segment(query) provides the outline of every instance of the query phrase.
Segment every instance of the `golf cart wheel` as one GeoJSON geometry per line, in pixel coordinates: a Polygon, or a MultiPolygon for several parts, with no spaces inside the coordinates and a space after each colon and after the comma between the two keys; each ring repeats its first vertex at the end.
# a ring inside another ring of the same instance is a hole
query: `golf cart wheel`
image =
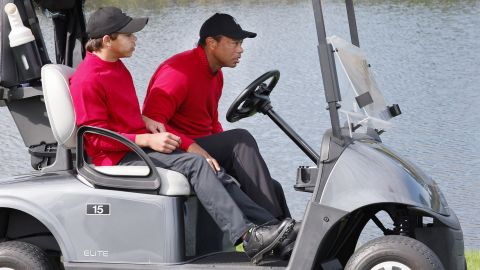
{"type": "Polygon", "coordinates": [[[43,250],[36,246],[28,243],[16,241],[8,241],[6,242],[0,243],[0,269],[30,270],[34,269],[37,270],[47,270],[52,268],[47,256],[43,250]]]}
{"type": "Polygon", "coordinates": [[[445,270],[436,254],[424,244],[412,238],[401,236],[392,235],[382,237],[369,241],[354,253],[345,266],[345,270],[415,270],[419,269],[426,270],[445,270]]]}

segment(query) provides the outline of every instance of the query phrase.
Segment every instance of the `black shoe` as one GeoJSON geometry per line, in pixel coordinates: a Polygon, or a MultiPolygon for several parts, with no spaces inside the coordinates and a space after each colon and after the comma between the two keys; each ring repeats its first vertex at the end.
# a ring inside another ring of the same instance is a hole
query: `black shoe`
{"type": "Polygon", "coordinates": [[[291,219],[285,219],[285,220],[276,225],[262,226],[256,226],[251,229],[247,234],[243,243],[244,249],[247,256],[250,257],[253,263],[257,264],[263,259],[264,255],[271,251],[286,238],[292,230],[295,224],[295,221],[291,219]]]}
{"type": "Polygon", "coordinates": [[[288,260],[290,257],[292,253],[298,233],[301,227],[301,221],[297,222],[296,222],[291,233],[285,238],[285,240],[280,243],[273,251],[274,255],[279,257],[284,260],[288,260]]]}

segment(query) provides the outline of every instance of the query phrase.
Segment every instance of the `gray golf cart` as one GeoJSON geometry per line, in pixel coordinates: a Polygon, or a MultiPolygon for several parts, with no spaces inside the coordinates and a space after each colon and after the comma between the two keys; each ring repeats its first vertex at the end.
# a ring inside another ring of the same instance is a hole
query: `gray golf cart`
{"type": "Polygon", "coordinates": [[[23,23],[31,29],[35,37],[35,56],[42,72],[27,77],[8,44],[9,24],[2,11],[0,33],[1,37],[0,76],[2,105],[7,106],[32,157],[32,165],[37,171],[31,174],[0,179],[0,267],[15,269],[268,269],[466,269],[462,231],[458,220],[447,204],[436,183],[419,169],[383,145],[379,135],[389,128],[391,118],[400,114],[399,105],[387,106],[369,70],[369,65],[359,45],[352,0],[345,0],[353,45],[338,37],[326,38],[321,1],[313,0],[322,76],[332,126],[324,135],[319,153],[311,148],[273,109],[269,96],[279,79],[279,71],[267,72],[246,88],[233,103],[227,114],[228,121],[236,121],[260,112],[269,116],[317,166],[299,166],[295,188],[300,192],[312,193],[304,214],[301,230],[290,260],[286,261],[270,256],[259,265],[251,264],[245,254],[233,250],[197,200],[184,176],[179,173],[155,167],[143,151],[122,136],[107,130],[93,127],[77,127],[69,93],[68,77],[73,73],[75,46],[85,42],[85,30],[82,1],[38,1],[41,6],[57,12],[54,18],[57,65],[50,62],[31,0],[0,0],[2,8],[9,2],[15,3],[22,17],[23,23]],[[107,136],[127,145],[145,161],[145,166],[93,166],[84,155],[83,140],[88,133],[107,136]],[[383,232],[383,236],[366,243],[357,249],[359,236],[369,221],[373,221],[383,232]],[[380,212],[389,218],[379,218],[380,212]]]}

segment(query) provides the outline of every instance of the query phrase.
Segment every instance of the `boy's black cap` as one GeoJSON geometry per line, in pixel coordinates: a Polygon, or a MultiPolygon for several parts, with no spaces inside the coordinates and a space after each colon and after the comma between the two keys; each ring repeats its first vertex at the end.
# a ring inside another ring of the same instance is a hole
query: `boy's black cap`
{"type": "Polygon", "coordinates": [[[114,7],[104,7],[95,11],[90,17],[87,24],[86,29],[88,37],[92,39],[98,38],[114,33],[123,33],[128,34],[137,32],[143,29],[148,22],[148,18],[132,18],[124,13],[118,8],[114,7]]]}
{"type": "Polygon", "coordinates": [[[254,38],[258,34],[243,30],[239,24],[235,20],[231,15],[219,13],[216,13],[204,22],[200,30],[200,39],[221,35],[226,36],[233,39],[240,40],[247,38],[254,38]]]}

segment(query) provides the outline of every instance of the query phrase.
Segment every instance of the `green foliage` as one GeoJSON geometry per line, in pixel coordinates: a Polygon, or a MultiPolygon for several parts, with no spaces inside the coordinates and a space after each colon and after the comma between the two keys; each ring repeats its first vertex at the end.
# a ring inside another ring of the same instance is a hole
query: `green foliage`
{"type": "Polygon", "coordinates": [[[480,251],[466,251],[465,254],[466,259],[468,268],[468,270],[480,270],[480,251]]]}
{"type": "Polygon", "coordinates": [[[309,3],[309,0],[99,0],[95,1],[86,1],[85,6],[86,10],[93,10],[105,6],[115,6],[124,9],[139,9],[157,12],[165,8],[178,7],[183,7],[220,6],[223,4],[230,5],[234,2],[239,5],[253,5],[273,3],[277,4],[282,3],[292,4],[304,2],[309,3]]]}
{"type": "MultiPolygon", "coordinates": [[[[231,5],[235,2],[235,5],[250,6],[254,9],[256,5],[274,4],[276,5],[280,4],[295,5],[301,3],[311,5],[311,0],[95,0],[97,1],[87,0],[85,3],[85,11],[92,11],[105,6],[115,6],[125,10],[139,10],[144,14],[160,12],[166,9],[173,8],[188,8],[209,7],[215,9],[224,5],[231,5]]],[[[398,6],[412,8],[421,7],[447,9],[454,8],[461,4],[461,6],[470,5],[474,6],[479,4],[480,0],[393,0],[389,1],[381,0],[354,0],[355,7],[374,7],[380,5],[398,6]]],[[[342,3],[344,0],[329,0],[323,2],[331,2],[342,3]]]]}

